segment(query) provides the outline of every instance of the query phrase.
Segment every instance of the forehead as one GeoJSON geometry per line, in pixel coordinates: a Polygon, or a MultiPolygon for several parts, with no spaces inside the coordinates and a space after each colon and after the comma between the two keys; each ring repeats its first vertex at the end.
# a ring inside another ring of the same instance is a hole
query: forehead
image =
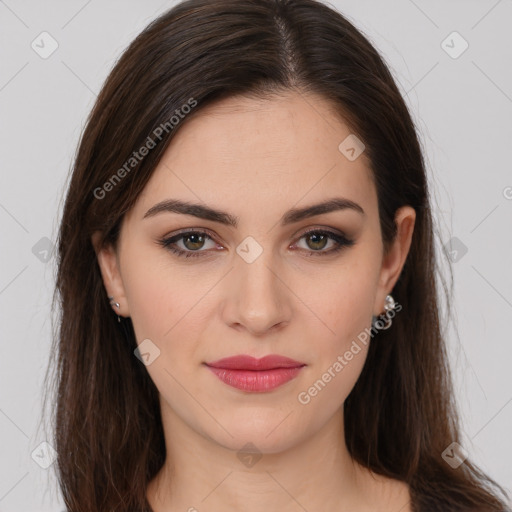
{"type": "Polygon", "coordinates": [[[230,97],[203,108],[179,128],[141,196],[138,209],[149,208],[155,201],[173,197],[225,206],[226,199],[234,205],[264,209],[283,202],[289,207],[298,202],[311,203],[328,196],[343,195],[357,202],[371,200],[374,193],[369,164],[365,153],[351,162],[339,148],[340,144],[352,135],[350,128],[327,100],[316,95],[292,92],[261,99],[242,97],[230,97]]]}

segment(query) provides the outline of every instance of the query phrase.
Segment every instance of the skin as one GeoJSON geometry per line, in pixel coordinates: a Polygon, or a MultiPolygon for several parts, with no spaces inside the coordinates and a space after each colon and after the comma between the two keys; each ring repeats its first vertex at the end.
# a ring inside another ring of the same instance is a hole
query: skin
{"type": "Polygon", "coordinates": [[[362,371],[368,349],[365,345],[308,404],[299,403],[298,394],[309,389],[365,329],[371,327],[371,317],[383,313],[386,294],[391,293],[406,260],[414,227],[415,211],[404,205],[396,214],[398,234],[388,252],[384,253],[379,221],[377,197],[365,153],[352,162],[339,151],[338,145],[352,132],[322,97],[292,91],[263,100],[232,97],[205,108],[181,127],[132,210],[124,218],[117,250],[97,247],[98,233],[93,238],[106,290],[121,305],[115,312],[132,319],[138,344],[149,338],[161,352],[146,368],[159,391],[167,451],[166,464],[149,486],[148,499],[155,512],[241,510],[248,512],[309,510],[409,512],[409,490],[406,484],[371,473],[350,458],[343,435],[343,404],[362,371]],[[295,378],[270,392],[250,393],[232,388],[217,378],[203,363],[238,354],[261,356],[278,353],[307,364],[295,378]],[[157,203],[170,198],[204,204],[226,211],[240,219],[236,228],[188,215],[166,212],[144,218],[144,214],[157,203]],[[312,205],[334,197],[344,197],[360,205],[365,214],[349,209],[325,213],[282,227],[280,217],[289,209],[312,205]],[[187,237],[175,243],[183,250],[204,252],[199,257],[181,258],[156,242],[184,228],[209,230],[203,244],[187,237]],[[302,233],[313,228],[342,232],[355,243],[323,257],[337,243],[331,239],[322,243],[302,233]],[[249,264],[235,250],[250,235],[264,250],[259,257],[249,264]],[[236,453],[250,441],[263,456],[251,467],[241,462],[236,453]]]}

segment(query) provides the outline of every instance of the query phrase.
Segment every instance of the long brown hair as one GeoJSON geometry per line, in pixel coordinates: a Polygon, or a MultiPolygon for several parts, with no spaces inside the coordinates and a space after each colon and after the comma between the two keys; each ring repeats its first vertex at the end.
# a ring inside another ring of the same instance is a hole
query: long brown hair
{"type": "Polygon", "coordinates": [[[399,206],[410,205],[416,210],[416,224],[409,255],[392,295],[404,307],[389,330],[379,332],[379,343],[372,343],[361,376],[345,403],[345,435],[349,452],[356,461],[375,472],[409,483],[415,511],[505,511],[505,491],[467,459],[456,469],[447,464],[441,455],[453,441],[462,444],[444,341],[441,332],[433,224],[424,161],[416,130],[406,105],[383,59],[367,39],[342,15],[316,0],[190,0],[180,3],[152,22],[127,48],[108,77],[90,114],[77,152],[62,217],[58,241],[58,268],[55,300],[61,311],[53,346],[56,402],[53,423],[59,485],[67,508],[72,512],[116,512],[151,511],[146,498],[147,485],[163,465],[166,455],[157,390],[143,364],[132,353],[137,346],[130,318],[119,324],[108,302],[91,239],[93,232],[102,232],[102,243],[115,246],[123,216],[134,204],[176,132],[204,107],[222,98],[238,95],[265,97],[290,90],[318,93],[328,100],[365,145],[376,185],[383,242],[386,248],[395,235],[394,215],[399,206]],[[146,144],[150,136],[155,143],[143,158],[132,160],[134,152],[146,144]],[[183,115],[183,107],[192,101],[197,103],[183,115]],[[180,120],[171,127],[173,115],[180,120]]]}

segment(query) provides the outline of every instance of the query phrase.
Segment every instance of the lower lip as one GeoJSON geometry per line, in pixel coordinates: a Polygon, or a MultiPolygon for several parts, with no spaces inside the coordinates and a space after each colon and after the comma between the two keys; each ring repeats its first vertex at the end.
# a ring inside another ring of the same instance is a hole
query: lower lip
{"type": "Polygon", "coordinates": [[[268,370],[260,370],[256,371],[250,370],[239,370],[216,368],[207,365],[208,368],[221,380],[225,383],[240,390],[251,392],[263,392],[272,390],[284,384],[297,376],[302,367],[287,368],[279,368],[268,370]]]}

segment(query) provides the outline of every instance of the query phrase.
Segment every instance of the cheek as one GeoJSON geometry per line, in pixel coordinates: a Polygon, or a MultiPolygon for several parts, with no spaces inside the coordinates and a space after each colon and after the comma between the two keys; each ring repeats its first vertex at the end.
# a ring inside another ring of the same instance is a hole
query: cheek
{"type": "Polygon", "coordinates": [[[358,255],[353,261],[332,272],[329,280],[324,280],[321,293],[316,293],[313,300],[314,307],[318,310],[319,316],[330,329],[325,331],[331,335],[322,338],[326,341],[326,349],[324,353],[332,355],[333,350],[337,351],[342,350],[362,331],[369,326],[373,312],[373,307],[378,281],[378,269],[371,259],[367,260],[362,256],[358,255]]]}
{"type": "Polygon", "coordinates": [[[297,402],[311,411],[316,411],[313,415],[319,424],[338,410],[352,390],[360,375],[366,359],[371,338],[370,333],[371,310],[370,293],[360,293],[351,295],[350,300],[340,299],[336,303],[329,318],[331,329],[335,332],[329,336],[316,336],[311,359],[313,363],[304,375],[303,384],[297,395],[297,402]]]}
{"type": "Polygon", "coordinates": [[[133,264],[127,267],[127,280],[125,280],[125,291],[130,310],[130,314],[138,342],[146,338],[154,340],[160,340],[165,332],[172,327],[169,312],[175,310],[174,304],[175,296],[158,268],[152,265],[141,265],[133,264]]]}
{"type": "Polygon", "coordinates": [[[200,297],[206,293],[207,289],[198,284],[197,274],[194,287],[191,278],[171,267],[168,263],[157,258],[150,259],[148,255],[135,251],[125,263],[126,274],[125,290],[136,339],[139,345],[144,341],[152,357],[151,363],[146,366],[148,374],[162,396],[182,416],[192,420],[195,403],[183,389],[182,383],[186,383],[187,390],[191,389],[190,382],[194,382],[194,373],[198,369],[188,362],[196,360],[197,342],[200,338],[201,321],[199,317],[201,313],[201,304],[200,297]],[[151,340],[149,346],[145,340],[151,340]]]}
{"type": "Polygon", "coordinates": [[[352,389],[358,379],[364,365],[371,340],[370,331],[378,273],[378,269],[371,258],[360,257],[352,265],[350,261],[334,273],[336,277],[324,282],[322,293],[315,293],[308,303],[318,318],[322,320],[324,325],[320,324],[321,330],[311,330],[314,340],[310,359],[313,363],[308,372],[303,399],[298,401],[303,404],[316,401],[317,405],[323,407],[332,412],[341,405],[352,389]]]}
{"type": "Polygon", "coordinates": [[[184,269],[172,264],[169,256],[150,248],[145,250],[127,246],[124,266],[125,274],[124,278],[125,292],[138,345],[149,338],[151,348],[158,357],[146,368],[159,390],[166,390],[166,394],[172,389],[177,396],[182,392],[173,376],[180,381],[193,378],[191,374],[197,367],[198,358],[205,355],[198,353],[200,348],[199,344],[205,324],[208,291],[214,284],[213,280],[200,278],[197,269],[184,269]],[[191,363],[196,361],[196,367],[191,363]]]}
{"type": "Polygon", "coordinates": [[[170,264],[170,257],[159,248],[142,248],[127,246],[126,251],[127,255],[123,265],[124,273],[124,286],[132,320],[138,341],[147,338],[153,339],[161,344],[166,343],[173,339],[176,331],[183,327],[183,319],[188,326],[194,325],[190,322],[189,316],[193,311],[194,303],[198,302],[201,291],[197,278],[191,282],[191,278],[170,264]]]}

